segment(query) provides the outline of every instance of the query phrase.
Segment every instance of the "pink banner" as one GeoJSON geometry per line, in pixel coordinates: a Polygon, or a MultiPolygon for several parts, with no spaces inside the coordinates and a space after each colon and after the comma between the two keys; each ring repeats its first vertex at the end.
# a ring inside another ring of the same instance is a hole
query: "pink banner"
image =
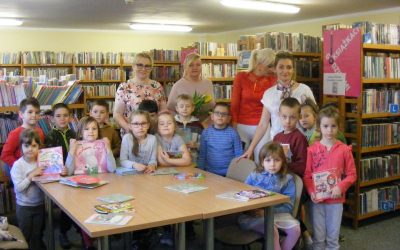
{"type": "MultiPolygon", "coordinates": [[[[361,31],[357,27],[356,29],[350,29],[332,30],[324,31],[323,36],[324,41],[323,45],[324,77],[324,94],[333,94],[330,92],[325,92],[326,84],[331,84],[331,81],[325,81],[327,73],[345,74],[345,96],[353,97],[357,97],[360,95],[361,87],[361,31]]],[[[335,86],[331,86],[334,90],[335,93],[335,86]]]]}

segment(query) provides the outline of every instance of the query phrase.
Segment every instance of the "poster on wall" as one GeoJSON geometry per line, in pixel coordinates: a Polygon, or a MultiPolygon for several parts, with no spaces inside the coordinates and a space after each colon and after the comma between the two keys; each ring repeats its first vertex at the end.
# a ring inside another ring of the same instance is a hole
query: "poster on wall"
{"type": "Polygon", "coordinates": [[[343,95],[349,97],[357,97],[360,95],[361,87],[361,32],[359,28],[353,29],[329,30],[323,32],[324,45],[323,43],[324,80],[323,84],[324,94],[329,95],[343,95]]]}

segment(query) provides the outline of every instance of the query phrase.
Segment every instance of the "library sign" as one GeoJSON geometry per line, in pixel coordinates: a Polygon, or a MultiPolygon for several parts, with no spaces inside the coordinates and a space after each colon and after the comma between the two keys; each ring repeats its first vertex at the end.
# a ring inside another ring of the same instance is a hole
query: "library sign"
{"type": "Polygon", "coordinates": [[[324,41],[323,48],[324,77],[323,84],[323,93],[327,95],[339,95],[351,97],[357,97],[360,95],[361,85],[361,33],[360,29],[357,28],[353,29],[332,30],[324,31],[323,36],[324,41]]]}

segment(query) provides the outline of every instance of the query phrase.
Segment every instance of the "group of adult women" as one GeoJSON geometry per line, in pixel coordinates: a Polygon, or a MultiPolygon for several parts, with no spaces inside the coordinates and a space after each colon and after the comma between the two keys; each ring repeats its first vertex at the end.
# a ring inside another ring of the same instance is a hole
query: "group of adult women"
{"type": "MultiPolygon", "coordinates": [[[[270,49],[252,50],[248,71],[238,73],[234,79],[231,104],[232,125],[236,128],[245,146],[246,151],[242,157],[250,157],[254,155],[254,159],[258,161],[258,153],[263,144],[272,139],[274,135],[283,130],[279,118],[279,107],[281,100],[289,96],[297,99],[301,102],[308,97],[315,100],[311,89],[306,85],[295,81],[294,59],[290,52],[280,52],[276,53],[270,49]]],[[[139,105],[144,100],[152,100],[156,102],[160,111],[168,109],[173,112],[175,111],[176,97],[181,94],[187,94],[191,96],[195,93],[213,96],[213,86],[210,80],[202,78],[201,65],[201,57],[197,54],[191,54],[186,57],[183,65],[184,71],[183,77],[174,84],[168,97],[168,102],[161,84],[154,80],[150,80],[150,74],[153,67],[153,60],[147,53],[137,53],[133,65],[133,78],[119,86],[116,95],[113,115],[116,121],[125,131],[129,131],[129,125],[127,118],[139,105]]],[[[205,114],[212,109],[215,104],[213,97],[212,101],[201,107],[205,114]]],[[[207,117],[200,117],[201,121],[207,117]]]]}

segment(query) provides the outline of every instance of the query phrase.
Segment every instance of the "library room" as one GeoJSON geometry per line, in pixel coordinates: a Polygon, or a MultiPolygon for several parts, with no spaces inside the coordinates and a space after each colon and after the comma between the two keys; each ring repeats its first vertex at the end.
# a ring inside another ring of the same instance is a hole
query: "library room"
{"type": "Polygon", "coordinates": [[[59,250],[63,249],[134,250],[191,249],[313,250],[334,249],[354,250],[397,249],[400,244],[400,78],[400,2],[396,0],[204,0],[200,1],[180,0],[2,0],[0,8],[0,249],[59,250]]]}

